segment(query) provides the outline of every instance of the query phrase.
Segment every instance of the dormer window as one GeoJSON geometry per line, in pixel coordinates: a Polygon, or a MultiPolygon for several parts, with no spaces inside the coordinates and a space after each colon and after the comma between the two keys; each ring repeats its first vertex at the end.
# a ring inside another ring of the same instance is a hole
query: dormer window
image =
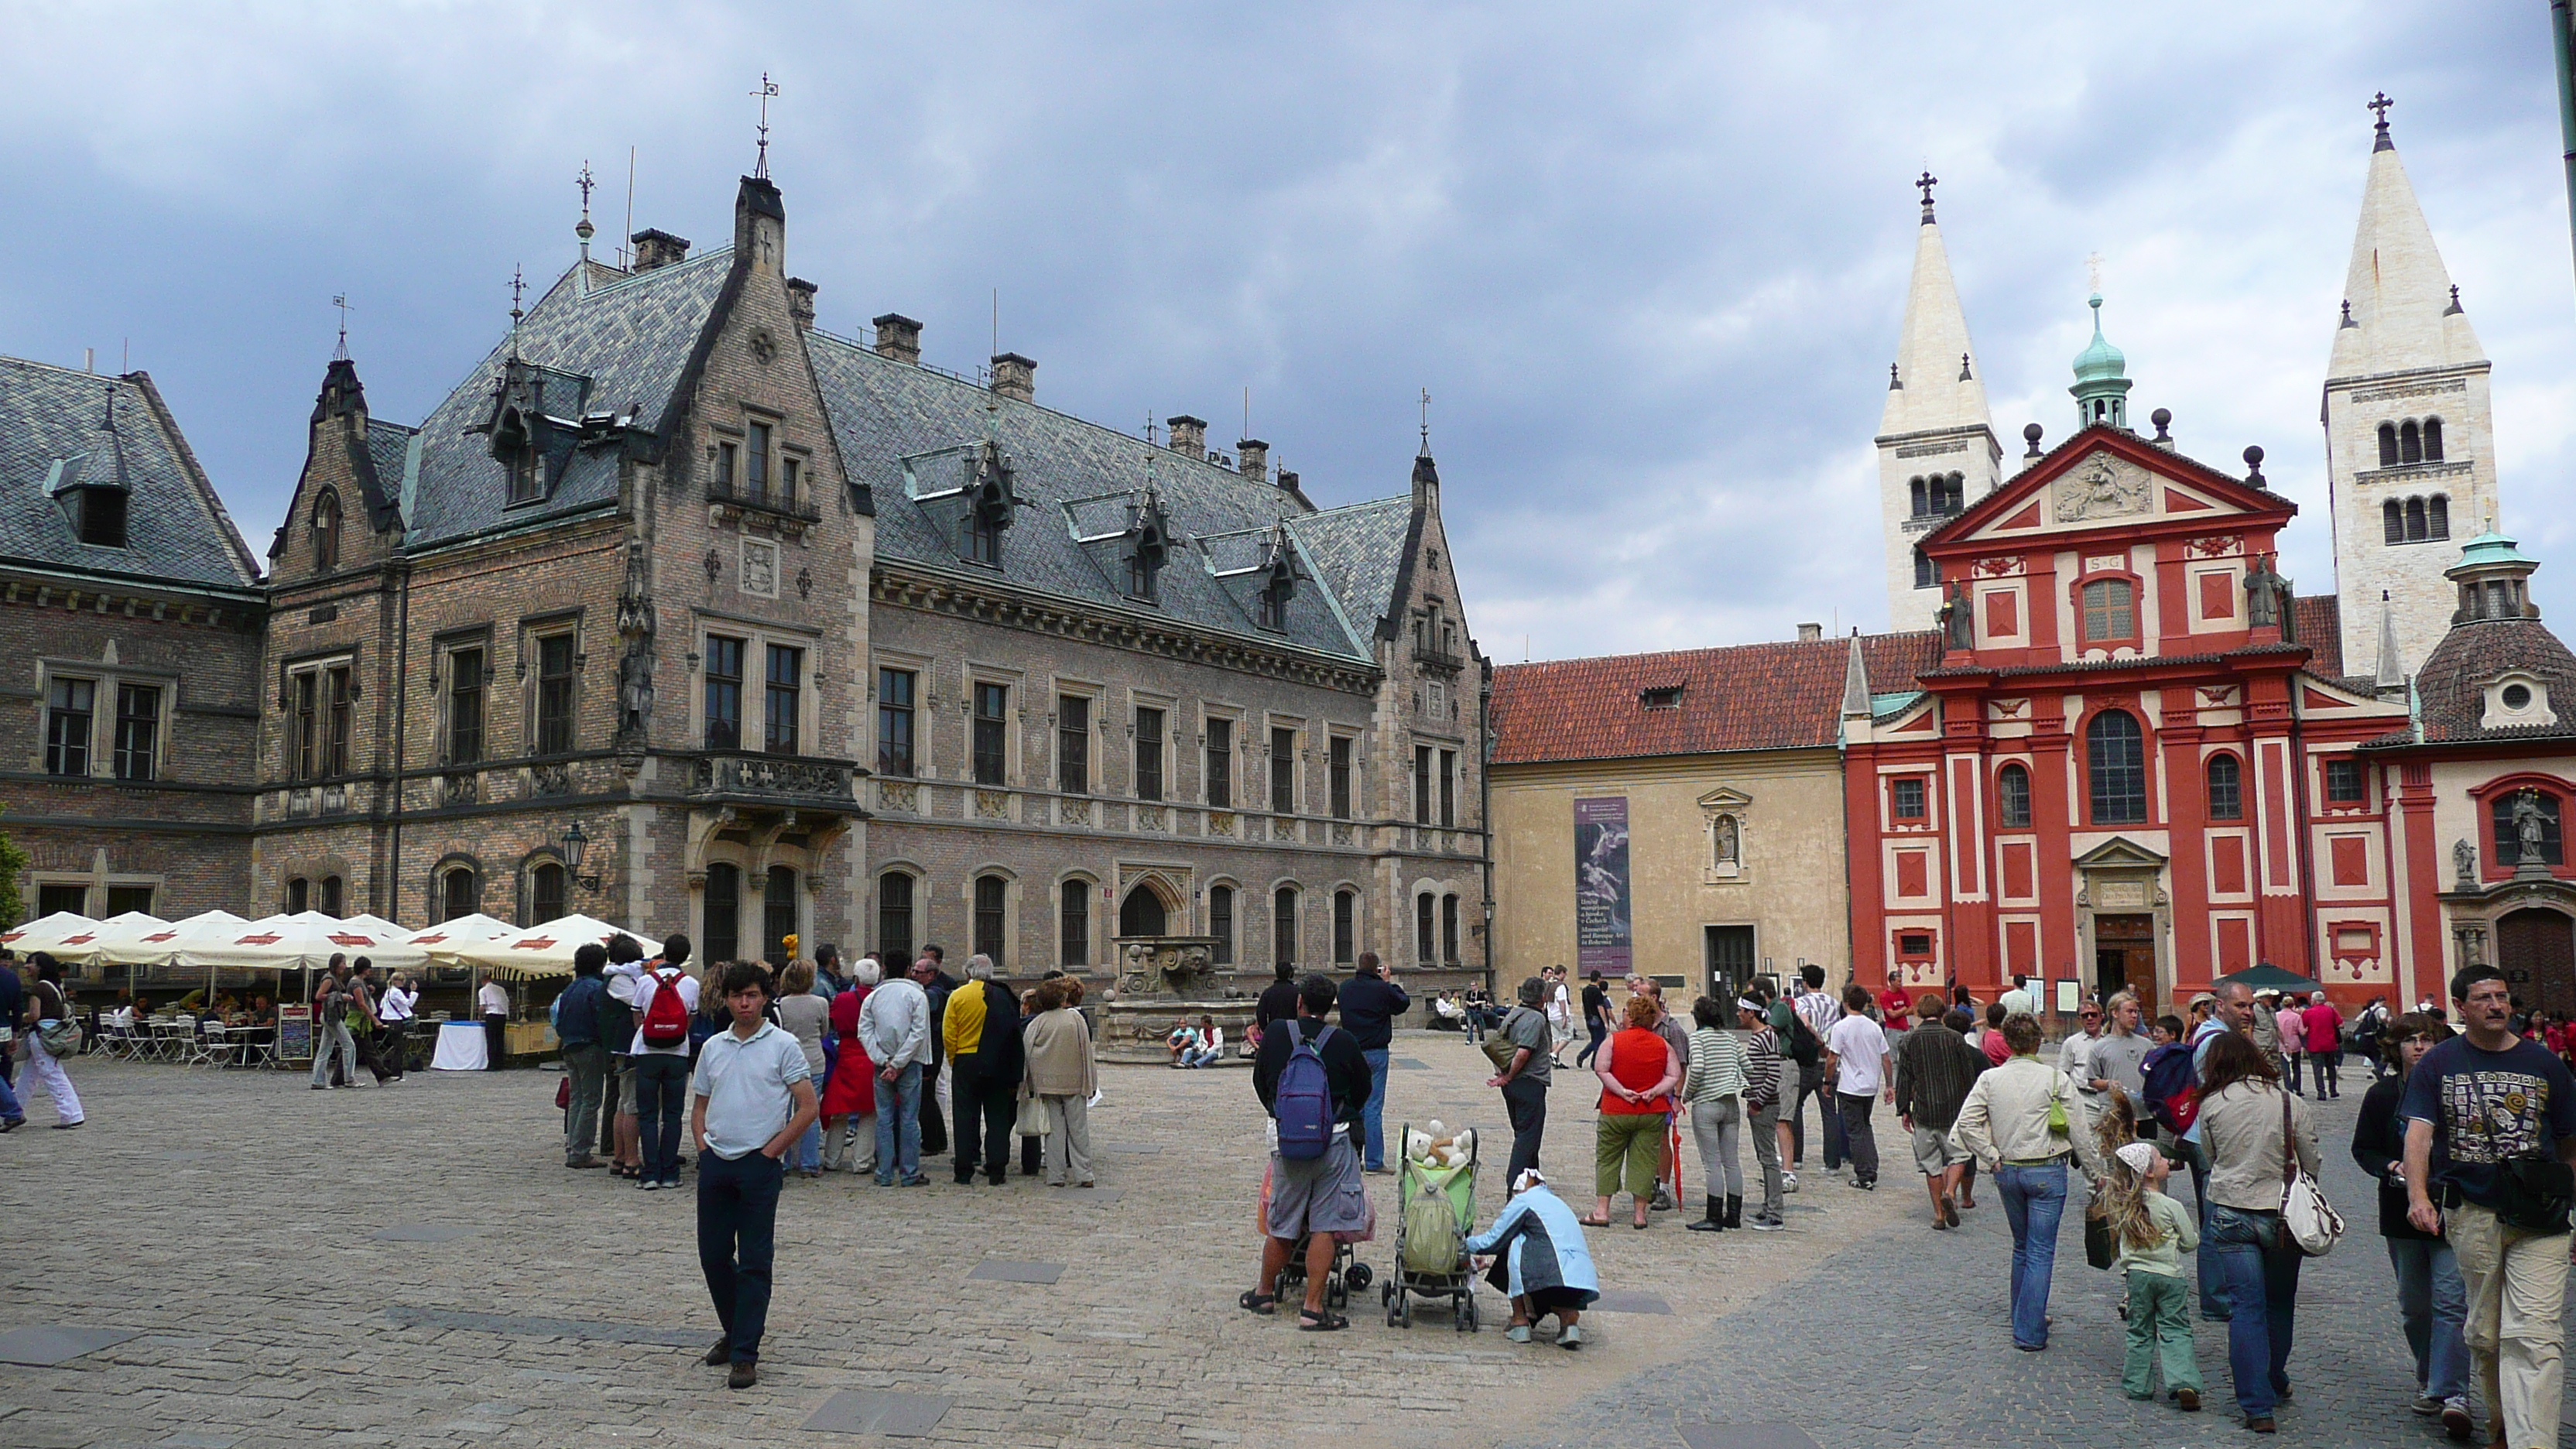
{"type": "Polygon", "coordinates": [[[123,549],[128,545],[127,496],[122,488],[94,485],[75,490],[78,534],[81,542],[93,546],[123,549]]]}
{"type": "Polygon", "coordinates": [[[507,478],[506,504],[513,506],[538,501],[542,496],[542,471],[530,431],[522,415],[514,409],[505,412],[494,430],[493,451],[503,465],[507,478]]]}
{"type": "Polygon", "coordinates": [[[2533,728],[2557,725],[2559,717],[2553,708],[2548,682],[2535,675],[2512,670],[2489,680],[2484,687],[2484,707],[2480,724],[2485,729],[2533,728]]]}
{"type": "Polygon", "coordinates": [[[1260,596],[1258,616],[1259,628],[1283,632],[1287,626],[1287,605],[1293,594],[1294,581],[1293,574],[1275,576],[1264,588],[1260,596]]]}
{"type": "Polygon", "coordinates": [[[997,568],[1002,565],[1001,546],[1003,531],[1010,525],[1017,500],[1013,488],[1013,468],[996,443],[983,443],[972,464],[972,480],[965,489],[966,514],[961,524],[965,559],[997,568]]]}
{"type": "Polygon", "coordinates": [[[1679,710],[1685,686],[1673,685],[1646,688],[1640,691],[1640,702],[1642,707],[1649,710],[1679,710]]]}
{"type": "Polygon", "coordinates": [[[970,513],[966,525],[967,560],[996,567],[1000,566],[1001,527],[999,523],[980,509],[970,513]]]}
{"type": "Polygon", "coordinates": [[[315,572],[330,572],[338,567],[341,523],[341,508],[336,491],[326,488],[317,496],[311,515],[312,561],[315,572]]]}

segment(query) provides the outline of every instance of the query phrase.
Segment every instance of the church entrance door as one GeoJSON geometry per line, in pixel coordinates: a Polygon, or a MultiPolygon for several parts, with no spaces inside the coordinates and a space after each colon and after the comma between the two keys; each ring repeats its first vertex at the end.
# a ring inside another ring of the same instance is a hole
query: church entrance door
{"type": "Polygon", "coordinates": [[[2528,907],[2503,916],[2497,926],[2497,958],[2512,990],[2528,1007],[2563,1015],[2576,1011],[2576,921],[2556,911],[2528,907]]]}
{"type": "Polygon", "coordinates": [[[2122,990],[2134,991],[2150,1008],[2158,1000],[2153,916],[2144,914],[2130,915],[2099,915],[2094,918],[2096,973],[2095,987],[2104,999],[2122,990]]]}

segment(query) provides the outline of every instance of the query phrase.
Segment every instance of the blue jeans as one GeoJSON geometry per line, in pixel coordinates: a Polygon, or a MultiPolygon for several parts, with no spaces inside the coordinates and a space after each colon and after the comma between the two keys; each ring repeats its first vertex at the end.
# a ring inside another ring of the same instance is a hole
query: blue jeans
{"type": "Polygon", "coordinates": [[[2298,1275],[2302,1254],[2276,1249],[2280,1230],[2278,1213],[2239,1209],[2213,1203],[2207,1208],[2208,1239],[2217,1242],[2217,1258],[2229,1293],[2229,1366],[2239,1409],[2248,1417],[2270,1417],[2288,1380],[2285,1370],[2292,1344],[2298,1275]]]}
{"type": "MultiPolygon", "coordinates": [[[[0,1121],[16,1122],[24,1119],[23,1107],[14,1091],[8,1074],[0,1072],[0,1121]]],[[[0,1058],[6,1058],[14,1049],[14,1042],[0,1043],[0,1058]]]]}
{"type": "Polygon", "coordinates": [[[2420,1393],[2445,1400],[2468,1394],[2469,1353],[2465,1337],[2466,1290],[2452,1248],[2446,1241],[2390,1238],[2384,1241],[2396,1276],[2404,1331],[2415,1361],[2420,1393]]]}
{"type": "Polygon", "coordinates": [[[1578,1053],[1576,1064],[1578,1068],[1585,1066],[1598,1052],[1606,1037],[1607,1032],[1605,1027],[1599,1020],[1589,1022],[1587,1027],[1589,1038],[1588,1044],[1578,1053]]]}
{"type": "Polygon", "coordinates": [[[698,1176],[698,1245],[703,1273],[735,1364],[756,1363],[771,1292],[776,1209],[784,1174],[783,1163],[756,1150],[734,1160],[709,1152],[702,1154],[698,1176]]]}
{"type": "Polygon", "coordinates": [[[1384,1165],[1382,1119],[1389,1069],[1389,1049],[1382,1048],[1362,1051],[1371,1073],[1371,1093],[1363,1112],[1364,1166],[1371,1171],[1382,1169],[1384,1165]]]}
{"type": "Polygon", "coordinates": [[[679,1183],[678,1158],[683,1132],[682,1109],[687,1095],[692,1063],[688,1056],[674,1052],[645,1052],[630,1058],[636,1075],[641,1179],[675,1186],[679,1183]]]}
{"type": "Polygon", "coordinates": [[[2045,1348],[2048,1336],[2046,1318],[2057,1238],[2068,1191],[2068,1171],[2063,1161],[2042,1166],[2001,1165],[1992,1174],[2014,1239],[2011,1279],[2011,1310],[2014,1343],[2025,1348],[2045,1348]]]}
{"type": "Polygon", "coordinates": [[[923,1068],[919,1062],[903,1067],[891,1083],[880,1074],[875,1085],[877,1162],[875,1182],[888,1187],[899,1180],[908,1182],[920,1177],[921,1136],[919,1115],[922,1108],[923,1068]]]}
{"type": "Polygon", "coordinates": [[[820,1171],[822,1134],[818,1117],[816,1122],[809,1125],[793,1147],[794,1166],[804,1171],[820,1171]]]}

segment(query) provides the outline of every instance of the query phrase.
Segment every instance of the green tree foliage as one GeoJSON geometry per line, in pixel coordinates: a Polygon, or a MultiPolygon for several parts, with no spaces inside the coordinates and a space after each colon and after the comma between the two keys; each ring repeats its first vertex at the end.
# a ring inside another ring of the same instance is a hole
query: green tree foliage
{"type": "Polygon", "coordinates": [[[29,864],[29,855],[14,843],[5,832],[0,832],[0,930],[6,930],[20,923],[25,911],[18,884],[21,874],[29,864]]]}

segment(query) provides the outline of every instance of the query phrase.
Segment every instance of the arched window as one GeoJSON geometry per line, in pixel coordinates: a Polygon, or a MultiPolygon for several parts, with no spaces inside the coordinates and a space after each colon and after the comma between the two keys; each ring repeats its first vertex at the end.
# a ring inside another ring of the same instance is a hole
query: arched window
{"type": "Polygon", "coordinates": [[[2397,430],[2394,424],[2383,422],[2377,429],[2379,460],[2381,466],[2395,466],[2400,460],[2400,450],[2397,430]]]}
{"type": "Polygon", "coordinates": [[[2208,818],[2214,821],[2237,821],[2243,819],[2240,763],[2233,755],[2219,754],[2211,757],[2206,768],[2208,818]]]}
{"type": "Polygon", "coordinates": [[[2405,532],[2408,542],[2425,541],[2427,523],[2424,500],[2420,498],[2409,498],[2405,504],[2405,532]]]}
{"type": "Polygon", "coordinates": [[[345,907],[345,891],[343,877],[335,875],[324,878],[321,884],[319,901],[316,907],[322,914],[334,917],[343,916],[345,907]]]}
{"type": "Polygon", "coordinates": [[[1297,927],[1298,893],[1294,887],[1279,887],[1274,894],[1272,924],[1274,965],[1293,965],[1297,957],[1298,931],[1297,927]]]}
{"type": "Polygon", "coordinates": [[[1436,961],[1436,929],[1434,897],[1427,893],[1416,895],[1416,961],[1427,964],[1436,961]]]}
{"type": "Polygon", "coordinates": [[[1912,516],[1919,518],[1927,515],[1932,508],[1925,477],[1917,476],[1909,480],[1909,490],[1912,516]]]}
{"type": "Polygon", "coordinates": [[[440,875],[436,894],[439,921],[448,921],[472,914],[478,909],[477,876],[472,869],[460,866],[452,868],[440,875]]]}
{"type": "Polygon", "coordinates": [[[1944,511],[1949,514],[1956,514],[1964,511],[1965,483],[1963,474],[1955,472],[1947,476],[1947,505],[1944,511]]]}
{"type": "Polygon", "coordinates": [[[2027,828],[2032,824],[2030,780],[2027,768],[2017,763],[2004,765],[1998,776],[1997,793],[2000,825],[2009,829],[2027,828]]]}
{"type": "Polygon", "coordinates": [[[313,507],[311,522],[313,567],[318,573],[337,569],[339,550],[341,522],[341,507],[335,490],[326,488],[320,492],[313,507]]]}
{"type": "Polygon", "coordinates": [[[1914,588],[1934,588],[1940,581],[1939,567],[1936,561],[1918,547],[1914,554],[1914,588]]]}
{"type": "MultiPolygon", "coordinates": [[[[890,870],[879,877],[877,896],[877,941],[881,964],[888,973],[900,972],[908,965],[914,951],[915,933],[914,910],[915,882],[911,875],[890,870]]],[[[709,868],[710,895],[709,922],[712,931],[715,870],[722,867],[709,868]]],[[[707,947],[709,961],[717,960],[711,939],[707,947]]]]}
{"type": "Polygon", "coordinates": [[[1235,958],[1235,908],[1236,892],[1232,887],[1220,885],[1209,888],[1207,932],[1216,939],[1210,955],[1214,964],[1231,964],[1235,958]]]}
{"type": "Polygon", "coordinates": [[[2427,538],[2431,540],[2446,540],[2449,536],[2447,509],[2447,496],[2435,495],[2426,500],[2427,520],[2427,538]]]}
{"type": "Polygon", "coordinates": [[[1455,893],[1442,896],[1442,960],[1453,967],[1460,963],[1459,934],[1459,898],[1455,893]]]}
{"type": "Polygon", "coordinates": [[[996,874],[977,877],[974,886],[973,950],[990,958],[998,969],[1005,965],[1006,919],[1006,881],[996,874]]]}
{"type": "Polygon", "coordinates": [[[797,901],[798,874],[787,866],[771,866],[766,875],[763,896],[763,957],[774,967],[783,970],[791,955],[787,948],[786,937],[798,934],[800,929],[797,901]]]}
{"type": "Polygon", "coordinates": [[[2087,731],[2091,817],[2095,825],[2141,823],[2147,819],[2143,741],[2137,717],[2121,710],[2105,710],[2094,718],[2087,731]]]}
{"type": "MultiPolygon", "coordinates": [[[[710,967],[738,959],[740,943],[741,869],[732,863],[718,862],[709,865],[706,872],[701,949],[704,964],[710,967]]],[[[889,954],[883,958],[890,970],[901,970],[902,958],[889,954]]]]}
{"type": "MultiPolygon", "coordinates": [[[[2524,790],[2501,793],[2490,802],[2494,867],[2509,871],[2524,860],[2520,824],[2516,817],[2517,803],[2525,797],[2524,790]]],[[[2538,810],[2539,827],[2535,844],[2537,860],[2552,866],[2564,864],[2560,801],[2556,796],[2535,789],[2527,793],[2538,810]]]]}
{"type": "Polygon", "coordinates": [[[558,919],[567,914],[568,873],[562,865],[549,862],[533,867],[529,877],[529,897],[525,925],[539,925],[558,919]]]}
{"type": "Polygon", "coordinates": [[[2398,545],[2406,541],[2406,530],[2403,505],[2397,500],[2389,499],[2383,505],[2384,542],[2388,545],[2398,545]]]}
{"type": "Polygon", "coordinates": [[[2421,437],[2424,461],[2436,462],[2445,460],[2441,421],[2436,417],[2423,422],[2421,437]]]}
{"type": "Polygon", "coordinates": [[[2127,640],[2137,637],[2133,585],[2126,579],[2102,579],[2083,585],[2082,592],[2084,634],[2087,640],[2094,642],[2127,640]]]}
{"type": "Polygon", "coordinates": [[[1086,880],[1074,879],[1061,883],[1059,909],[1059,965],[1066,968],[1091,965],[1089,904],[1091,885],[1086,880]]]}
{"type": "Polygon", "coordinates": [[[307,879],[300,877],[290,879],[286,885],[284,908],[286,914],[299,914],[309,909],[309,883],[307,879]]]}
{"type": "Polygon", "coordinates": [[[1347,889],[1335,892],[1333,907],[1333,960],[1338,964],[1349,964],[1355,959],[1357,894],[1347,889]]]}
{"type": "Polygon", "coordinates": [[[2421,438],[2418,425],[2410,419],[2400,427],[2400,461],[2411,465],[2423,461],[2421,438]]]}
{"type": "Polygon", "coordinates": [[[1121,905],[1119,932],[1122,937],[1154,937],[1168,934],[1168,918],[1163,900],[1150,884],[1141,882],[1130,890],[1121,905]]]}

